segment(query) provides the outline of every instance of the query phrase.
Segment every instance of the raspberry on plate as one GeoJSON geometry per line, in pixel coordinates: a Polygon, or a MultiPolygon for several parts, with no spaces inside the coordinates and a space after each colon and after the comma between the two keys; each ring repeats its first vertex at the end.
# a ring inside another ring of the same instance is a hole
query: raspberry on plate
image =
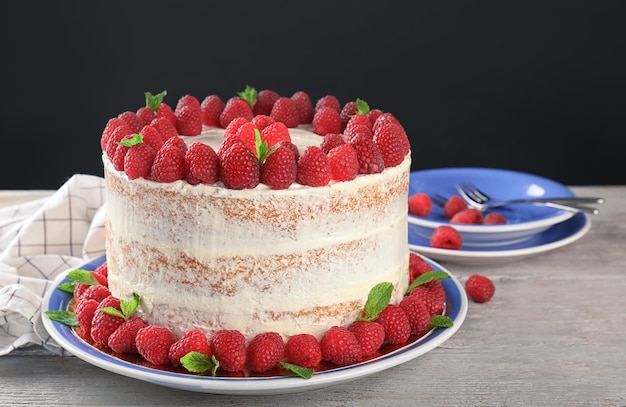
{"type": "Polygon", "coordinates": [[[465,284],[466,293],[472,300],[478,303],[483,303],[489,301],[493,296],[495,292],[495,286],[491,280],[487,277],[483,275],[477,274],[472,274],[467,280],[465,284]]]}
{"type": "Polygon", "coordinates": [[[444,215],[447,219],[451,219],[456,213],[462,210],[467,208],[466,202],[458,195],[453,195],[448,198],[445,204],[443,209],[444,211],[444,215]]]}
{"type": "Polygon", "coordinates": [[[477,209],[473,208],[465,208],[458,212],[450,219],[450,223],[461,224],[483,224],[483,219],[482,212],[477,209]]]}
{"type": "Polygon", "coordinates": [[[462,237],[460,233],[455,229],[451,226],[447,225],[441,225],[436,228],[431,236],[430,241],[431,246],[434,248],[450,249],[457,250],[461,248],[462,244],[462,237]]]}
{"type": "Polygon", "coordinates": [[[507,222],[506,217],[500,213],[498,212],[491,212],[486,214],[483,218],[483,224],[489,225],[496,224],[506,224],[507,222]]]}
{"type": "Polygon", "coordinates": [[[432,209],[432,201],[428,194],[421,192],[409,196],[408,201],[408,213],[417,216],[428,216],[432,209]]]}

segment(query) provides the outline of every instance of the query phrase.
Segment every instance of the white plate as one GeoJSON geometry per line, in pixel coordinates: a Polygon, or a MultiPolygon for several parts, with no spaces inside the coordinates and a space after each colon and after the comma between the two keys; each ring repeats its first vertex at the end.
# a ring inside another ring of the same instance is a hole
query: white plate
{"type": "MultiPolygon", "coordinates": [[[[237,395],[256,395],[294,393],[326,387],[361,378],[409,361],[432,350],[446,341],[461,327],[467,312],[467,298],[463,287],[459,281],[443,267],[432,260],[426,259],[435,269],[448,272],[451,278],[442,280],[447,296],[446,314],[453,320],[453,327],[434,330],[419,340],[386,354],[358,364],[318,372],[309,380],[293,376],[249,377],[245,378],[200,376],[191,374],[174,373],[140,365],[125,361],[99,350],[85,342],[70,327],[44,317],[44,325],[53,339],[67,351],[93,365],[118,374],[168,387],[198,392],[237,395]]],[[[55,288],[60,284],[68,281],[65,277],[70,270],[57,277],[53,289],[49,290],[44,299],[42,308],[44,312],[48,310],[66,310],[72,295],[55,288]]],[[[104,256],[80,267],[91,271],[104,261],[104,256]]]]}
{"type": "MultiPolygon", "coordinates": [[[[410,174],[409,196],[422,191],[430,195],[437,194],[447,197],[459,194],[454,185],[461,182],[471,182],[487,193],[496,201],[521,198],[558,197],[571,197],[575,196],[567,187],[549,179],[529,174],[509,170],[482,168],[446,168],[417,171],[410,174]]],[[[528,204],[518,204],[494,209],[506,216],[507,224],[495,225],[478,225],[456,224],[452,225],[462,234],[464,247],[482,247],[505,246],[522,242],[558,223],[562,222],[574,216],[575,212],[544,206],[528,204]]],[[[433,204],[433,209],[430,216],[420,217],[409,214],[409,229],[425,238],[429,238],[436,227],[445,224],[450,224],[443,214],[443,209],[433,204]]]]}
{"type": "Polygon", "coordinates": [[[512,262],[530,256],[549,251],[562,247],[576,241],[586,234],[591,226],[591,221],[588,215],[582,213],[578,213],[570,219],[551,227],[545,231],[535,235],[523,242],[509,245],[485,248],[463,248],[455,250],[432,248],[428,240],[409,229],[409,247],[416,252],[442,262],[469,265],[480,265],[512,262]]]}

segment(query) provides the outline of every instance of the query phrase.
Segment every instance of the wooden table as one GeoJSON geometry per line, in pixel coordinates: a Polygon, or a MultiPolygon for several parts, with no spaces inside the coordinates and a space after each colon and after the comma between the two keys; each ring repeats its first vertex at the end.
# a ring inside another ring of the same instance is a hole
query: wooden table
{"type": "MultiPolygon", "coordinates": [[[[626,186],[571,187],[577,195],[602,196],[606,198],[600,214],[592,217],[592,225],[588,234],[570,245],[513,263],[484,266],[446,265],[448,269],[462,281],[472,273],[482,273],[492,278],[497,287],[495,297],[486,304],[470,303],[466,320],[459,331],[439,348],[406,363],[358,380],[304,393],[270,396],[228,396],[189,392],[167,388],[108,372],[74,357],[52,356],[37,348],[16,351],[0,358],[0,405],[63,406],[164,405],[296,406],[554,406],[626,406],[626,186]]],[[[8,202],[10,193],[0,195],[0,204],[8,202]]]]}

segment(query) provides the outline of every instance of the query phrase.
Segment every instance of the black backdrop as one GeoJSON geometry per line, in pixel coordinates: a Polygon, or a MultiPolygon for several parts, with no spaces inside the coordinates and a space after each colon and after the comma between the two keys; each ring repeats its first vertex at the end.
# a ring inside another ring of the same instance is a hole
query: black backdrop
{"type": "Polygon", "coordinates": [[[0,189],[56,188],[75,172],[102,175],[99,145],[100,132],[109,118],[127,110],[135,110],[144,103],[143,92],[167,90],[170,105],[187,92],[200,98],[215,92],[225,100],[248,85],[289,95],[303,89],[314,99],[333,93],[343,103],[360,97],[376,108],[395,113],[411,136],[414,169],[461,166],[506,168],[546,176],[568,185],[626,184],[625,146],[626,48],[625,1],[445,1],[423,2],[364,1],[256,2],[252,1],[182,2],[139,1],[9,2],[2,13],[2,138],[0,161],[0,189]]]}

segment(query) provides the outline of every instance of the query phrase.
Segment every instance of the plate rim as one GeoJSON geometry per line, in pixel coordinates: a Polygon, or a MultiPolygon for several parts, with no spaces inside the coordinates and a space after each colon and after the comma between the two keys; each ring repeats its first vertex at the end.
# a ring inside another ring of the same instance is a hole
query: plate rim
{"type": "Polygon", "coordinates": [[[486,247],[482,250],[478,251],[469,251],[461,249],[457,250],[441,249],[409,243],[410,249],[423,255],[431,257],[440,261],[444,261],[482,259],[503,259],[518,258],[542,253],[560,248],[572,243],[580,239],[590,230],[592,222],[589,215],[583,213],[579,213],[570,219],[552,226],[550,229],[539,233],[539,235],[546,233],[552,228],[561,227],[568,227],[567,223],[571,221],[576,217],[580,217],[584,218],[582,226],[565,237],[545,244],[516,249],[501,250],[497,250],[498,246],[486,247]]]}
{"type": "MultiPolygon", "coordinates": [[[[459,330],[465,319],[468,311],[468,299],[462,284],[447,268],[422,254],[417,253],[435,268],[447,272],[450,278],[442,281],[447,294],[457,302],[451,312],[454,317],[452,327],[433,331],[425,337],[386,354],[354,365],[340,367],[316,373],[311,379],[303,379],[295,376],[238,378],[201,376],[163,371],[125,361],[101,351],[87,344],[74,333],[73,329],[43,316],[43,325],[53,339],[68,352],[88,363],[111,372],[151,383],[184,390],[216,394],[239,395],[285,394],[306,391],[338,384],[362,378],[412,360],[436,348],[445,342],[459,330]]],[[[104,255],[76,267],[66,270],[58,275],[43,299],[41,312],[66,308],[71,294],[61,292],[56,288],[66,280],[66,276],[70,271],[80,268],[93,270],[99,262],[105,261],[104,255]],[[65,299],[57,297],[65,294],[65,299]],[[57,306],[51,303],[56,300],[57,306]]]]}

